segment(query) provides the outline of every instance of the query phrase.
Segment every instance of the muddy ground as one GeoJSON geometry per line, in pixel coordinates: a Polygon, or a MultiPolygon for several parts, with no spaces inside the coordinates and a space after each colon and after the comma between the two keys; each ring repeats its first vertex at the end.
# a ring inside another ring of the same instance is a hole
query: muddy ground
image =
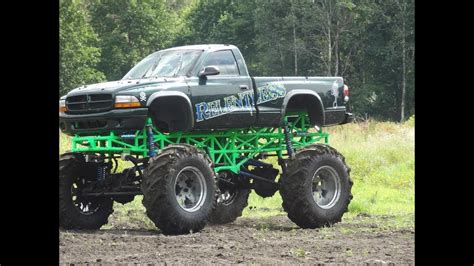
{"type": "Polygon", "coordinates": [[[233,223],[225,225],[208,225],[203,231],[194,234],[177,236],[164,236],[157,230],[141,229],[139,224],[114,224],[111,229],[104,229],[97,231],[60,231],[60,263],[119,263],[212,264],[286,264],[303,263],[307,264],[328,263],[374,263],[379,264],[392,263],[414,264],[414,228],[392,229],[383,227],[380,219],[392,219],[393,217],[377,217],[377,223],[370,217],[355,217],[348,221],[344,221],[330,228],[316,229],[300,229],[285,216],[276,216],[267,218],[240,218],[233,223]]]}

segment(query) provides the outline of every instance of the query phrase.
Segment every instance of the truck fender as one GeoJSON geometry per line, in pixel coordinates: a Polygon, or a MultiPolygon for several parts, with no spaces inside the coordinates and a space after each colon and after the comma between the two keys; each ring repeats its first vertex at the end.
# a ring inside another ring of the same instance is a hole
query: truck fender
{"type": "Polygon", "coordinates": [[[189,98],[185,93],[178,91],[160,91],[154,93],[150,95],[147,101],[147,106],[153,116],[153,109],[157,107],[153,104],[160,102],[162,100],[167,99],[167,101],[160,103],[168,105],[168,107],[176,109],[176,112],[169,112],[174,117],[160,117],[163,121],[167,122],[170,127],[170,130],[175,131],[184,131],[192,129],[194,126],[194,121],[191,102],[189,98]]]}
{"type": "Polygon", "coordinates": [[[303,97],[306,104],[306,106],[304,106],[307,110],[310,120],[312,124],[316,124],[323,127],[325,120],[325,114],[324,110],[323,103],[320,96],[315,92],[311,90],[307,89],[295,89],[287,93],[283,101],[282,108],[282,114],[281,123],[283,123],[283,120],[286,114],[288,105],[294,97],[303,97]]]}

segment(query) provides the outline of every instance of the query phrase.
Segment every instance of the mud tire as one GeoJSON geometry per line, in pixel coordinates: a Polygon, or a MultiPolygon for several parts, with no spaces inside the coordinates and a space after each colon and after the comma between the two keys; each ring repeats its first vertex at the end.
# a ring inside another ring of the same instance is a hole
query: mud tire
{"type": "Polygon", "coordinates": [[[283,201],[282,205],[283,209],[287,212],[289,219],[302,228],[317,228],[325,226],[329,226],[340,221],[344,213],[348,211],[348,206],[352,198],[351,189],[353,183],[350,177],[350,169],[345,162],[345,158],[335,149],[329,146],[321,144],[314,144],[298,151],[294,160],[289,160],[287,164],[287,171],[282,175],[281,182],[280,192],[283,201]],[[313,197],[313,175],[324,166],[328,166],[332,168],[339,179],[340,188],[339,196],[329,208],[323,208],[318,205],[313,197]]]}
{"type": "Polygon", "coordinates": [[[87,215],[81,212],[75,205],[73,201],[72,188],[74,183],[83,178],[88,178],[83,171],[85,163],[84,157],[80,154],[72,153],[68,153],[60,156],[59,163],[59,226],[63,229],[82,229],[95,230],[108,223],[108,218],[113,211],[113,201],[109,198],[100,198],[93,201],[96,208],[94,212],[87,215]]]}
{"type": "Polygon", "coordinates": [[[218,202],[216,207],[212,213],[210,217],[210,223],[215,224],[226,224],[235,221],[238,217],[242,216],[243,211],[248,204],[248,198],[250,193],[250,189],[241,188],[236,190],[231,194],[236,193],[231,202],[218,202]]]}
{"type": "Polygon", "coordinates": [[[216,190],[216,180],[211,161],[207,155],[193,146],[185,144],[171,145],[160,151],[158,155],[150,159],[149,163],[143,174],[142,190],[143,192],[143,204],[146,209],[146,214],[163,233],[167,235],[173,235],[197,232],[203,229],[208,221],[210,215],[216,204],[217,195],[216,190]],[[177,200],[175,183],[181,170],[191,166],[194,169],[198,169],[205,181],[206,193],[199,208],[191,212],[187,211],[181,207],[177,200]]]}

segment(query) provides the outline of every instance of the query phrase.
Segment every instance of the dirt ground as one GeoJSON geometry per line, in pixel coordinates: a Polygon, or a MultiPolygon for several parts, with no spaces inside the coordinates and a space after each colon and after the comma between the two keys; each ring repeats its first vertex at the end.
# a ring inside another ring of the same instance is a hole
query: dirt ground
{"type": "Polygon", "coordinates": [[[140,229],[136,224],[125,224],[115,225],[110,229],[104,229],[97,231],[60,231],[60,263],[98,263],[105,264],[128,263],[181,264],[287,264],[302,263],[309,264],[326,263],[414,264],[414,229],[386,229],[371,221],[370,217],[356,217],[348,223],[344,221],[330,228],[316,229],[300,229],[285,216],[275,216],[268,218],[240,218],[233,223],[225,225],[208,225],[203,231],[194,234],[175,236],[164,236],[157,230],[140,229]]]}

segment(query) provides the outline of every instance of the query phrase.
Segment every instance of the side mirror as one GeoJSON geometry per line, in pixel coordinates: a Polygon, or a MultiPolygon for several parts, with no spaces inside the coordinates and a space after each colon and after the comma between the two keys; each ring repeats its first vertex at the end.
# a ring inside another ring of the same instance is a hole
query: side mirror
{"type": "Polygon", "coordinates": [[[218,68],[219,67],[213,66],[205,66],[199,73],[199,77],[201,78],[210,75],[218,75],[220,72],[218,68]]]}

